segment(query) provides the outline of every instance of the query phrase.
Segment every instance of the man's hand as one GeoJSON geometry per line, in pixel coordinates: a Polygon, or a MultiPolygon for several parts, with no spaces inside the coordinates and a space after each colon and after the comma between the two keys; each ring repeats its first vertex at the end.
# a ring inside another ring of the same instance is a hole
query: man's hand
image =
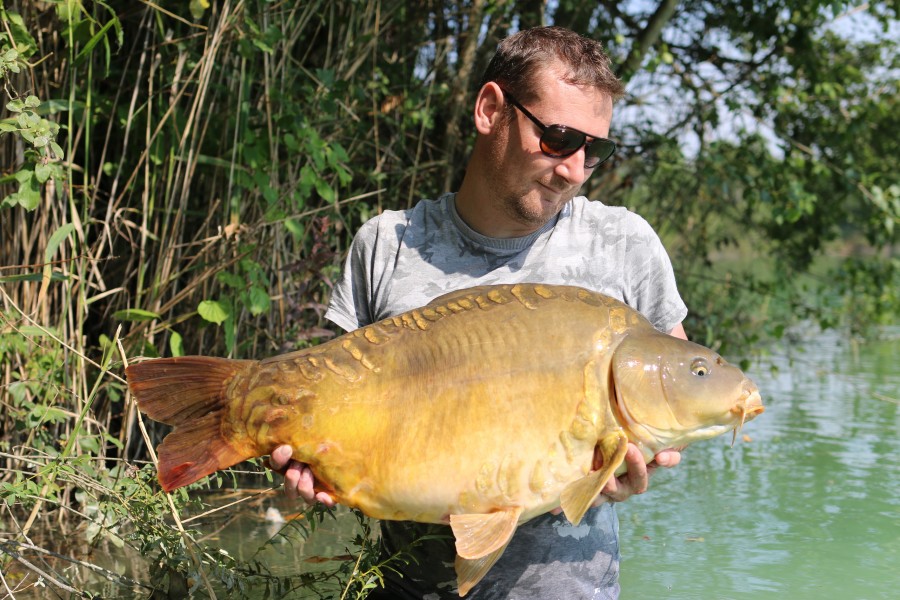
{"type": "Polygon", "coordinates": [[[649,477],[657,467],[674,467],[680,462],[681,456],[679,451],[671,449],[661,451],[650,464],[645,464],[641,451],[633,444],[629,443],[624,460],[628,471],[619,477],[612,477],[604,488],[599,498],[600,502],[607,499],[617,502],[623,501],[635,494],[642,494],[648,489],[649,477]]]}
{"type": "MultiPolygon", "coordinates": [[[[680,463],[681,458],[680,451],[673,449],[661,450],[650,464],[646,464],[640,451],[635,444],[628,443],[624,461],[627,469],[626,473],[618,477],[613,477],[609,480],[592,506],[598,506],[608,501],[621,502],[636,494],[642,494],[648,489],[649,477],[657,467],[673,467],[680,463]]],[[[551,511],[552,514],[561,514],[562,508],[556,508],[551,511]]]]}
{"type": "Polygon", "coordinates": [[[273,470],[284,475],[284,490],[287,497],[294,499],[299,497],[309,504],[320,502],[328,507],[333,507],[337,502],[326,492],[315,492],[315,481],[312,472],[306,464],[300,463],[291,459],[292,449],[290,445],[282,445],[274,449],[269,459],[269,467],[273,470]]]}

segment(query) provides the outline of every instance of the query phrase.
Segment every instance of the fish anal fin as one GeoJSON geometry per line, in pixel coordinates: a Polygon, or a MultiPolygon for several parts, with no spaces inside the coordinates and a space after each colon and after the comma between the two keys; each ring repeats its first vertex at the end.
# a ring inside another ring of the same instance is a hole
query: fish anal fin
{"type": "Polygon", "coordinates": [[[467,559],[457,556],[455,562],[455,568],[457,575],[458,593],[460,597],[464,596],[483,578],[504,552],[509,542],[509,539],[502,546],[486,555],[476,559],[467,559]]]}
{"type": "Polygon", "coordinates": [[[505,547],[517,527],[518,520],[523,511],[522,507],[511,507],[485,514],[466,514],[450,516],[450,525],[455,537],[456,553],[463,559],[479,559],[505,547]]]}
{"type": "Polygon", "coordinates": [[[627,447],[627,437],[623,432],[617,431],[598,440],[598,448],[603,460],[601,468],[567,485],[560,496],[561,506],[568,520],[574,525],[578,525],[603,488],[624,460],[627,447]]]}
{"type": "Polygon", "coordinates": [[[218,412],[197,419],[192,423],[183,423],[167,436],[158,448],[158,478],[164,491],[168,492],[196,481],[218,470],[227,468],[259,454],[253,448],[243,449],[225,439],[221,431],[222,414],[218,412]]]}

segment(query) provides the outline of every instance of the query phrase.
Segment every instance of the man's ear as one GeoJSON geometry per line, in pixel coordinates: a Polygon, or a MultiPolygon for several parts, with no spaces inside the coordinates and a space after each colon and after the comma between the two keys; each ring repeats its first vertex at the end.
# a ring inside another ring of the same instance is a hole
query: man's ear
{"type": "Polygon", "coordinates": [[[487,82],[480,90],[476,98],[474,114],[475,120],[475,125],[478,132],[483,135],[487,135],[491,133],[503,117],[503,110],[505,106],[505,99],[501,89],[496,82],[487,82]]]}

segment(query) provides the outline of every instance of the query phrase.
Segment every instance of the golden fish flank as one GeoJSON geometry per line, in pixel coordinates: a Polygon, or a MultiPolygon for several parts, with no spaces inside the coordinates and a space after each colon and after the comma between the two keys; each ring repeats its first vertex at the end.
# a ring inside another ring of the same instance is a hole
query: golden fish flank
{"type": "Polygon", "coordinates": [[[571,522],[578,523],[623,461],[628,440],[639,446],[648,462],[662,448],[684,445],[735,429],[764,410],[755,384],[709,349],[657,332],[639,313],[611,298],[572,286],[525,285],[476,287],[443,296],[427,306],[359,329],[313,348],[260,361],[189,357],[145,361],[127,368],[128,383],[143,413],[175,428],[159,447],[159,480],[168,492],[246,459],[268,454],[278,445],[291,444],[295,459],[310,465],[322,490],[373,517],[450,524],[456,540],[459,593],[463,596],[491,569],[519,524],[560,505],[571,522]]]}

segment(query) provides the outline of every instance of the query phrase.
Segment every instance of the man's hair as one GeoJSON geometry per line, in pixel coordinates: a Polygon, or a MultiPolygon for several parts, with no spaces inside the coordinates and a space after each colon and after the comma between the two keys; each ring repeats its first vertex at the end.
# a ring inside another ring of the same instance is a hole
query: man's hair
{"type": "Polygon", "coordinates": [[[585,37],[565,28],[553,26],[528,29],[519,32],[505,39],[500,43],[483,76],[479,88],[493,80],[522,102],[534,99],[540,92],[535,87],[536,75],[546,69],[562,66],[563,80],[572,85],[592,87],[607,95],[614,101],[624,96],[624,86],[611,69],[611,62],[600,42],[585,37]]]}

